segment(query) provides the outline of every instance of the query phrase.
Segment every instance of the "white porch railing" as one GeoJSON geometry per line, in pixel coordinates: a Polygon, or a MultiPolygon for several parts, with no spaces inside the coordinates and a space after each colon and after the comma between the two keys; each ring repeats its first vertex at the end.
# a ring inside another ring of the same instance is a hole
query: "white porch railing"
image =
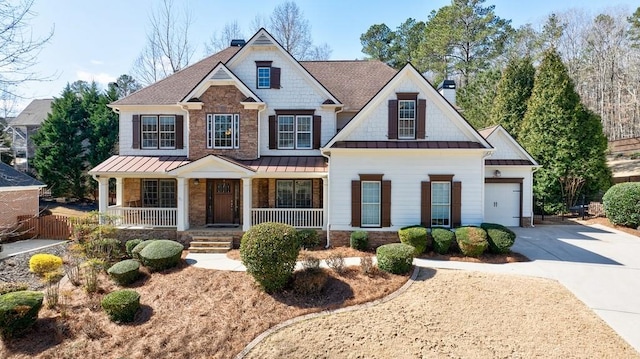
{"type": "Polygon", "coordinates": [[[303,209],[293,209],[271,208],[252,208],[252,225],[259,224],[265,222],[276,222],[288,224],[297,228],[323,228],[324,224],[323,217],[323,208],[303,209]]]}
{"type": "Polygon", "coordinates": [[[134,226],[157,227],[176,227],[177,209],[175,208],[152,208],[130,207],[124,207],[112,206],[107,209],[107,215],[112,218],[111,222],[117,226],[134,226]]]}

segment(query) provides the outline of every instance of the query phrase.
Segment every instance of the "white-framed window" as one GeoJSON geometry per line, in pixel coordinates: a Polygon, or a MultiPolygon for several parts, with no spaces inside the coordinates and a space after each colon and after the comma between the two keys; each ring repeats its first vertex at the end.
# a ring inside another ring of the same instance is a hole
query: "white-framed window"
{"type": "Polygon", "coordinates": [[[309,115],[278,115],[277,134],[278,149],[312,149],[313,143],[312,131],[313,127],[313,116],[309,115]]]}
{"type": "Polygon", "coordinates": [[[176,117],[172,115],[141,115],[142,149],[174,149],[176,146],[176,117]]]}
{"type": "Polygon", "coordinates": [[[312,208],[312,180],[276,180],[276,203],[278,208],[312,208]]]}
{"type": "Polygon", "coordinates": [[[142,189],[143,207],[173,208],[177,207],[176,192],[176,181],[172,179],[142,179],[142,189]]]}
{"type": "Polygon", "coordinates": [[[431,226],[437,226],[450,227],[451,223],[450,221],[451,217],[451,182],[431,182],[431,226]]]}
{"type": "Polygon", "coordinates": [[[271,67],[257,67],[257,88],[261,89],[264,88],[270,88],[271,86],[271,67]]]}
{"type": "Polygon", "coordinates": [[[361,181],[361,223],[362,227],[377,227],[381,225],[381,181],[361,181]]]}
{"type": "Polygon", "coordinates": [[[207,148],[226,149],[235,149],[239,148],[239,114],[207,114],[207,148]]]}
{"type": "Polygon", "coordinates": [[[398,139],[415,139],[416,135],[415,125],[416,125],[416,100],[398,100],[398,139]]]}

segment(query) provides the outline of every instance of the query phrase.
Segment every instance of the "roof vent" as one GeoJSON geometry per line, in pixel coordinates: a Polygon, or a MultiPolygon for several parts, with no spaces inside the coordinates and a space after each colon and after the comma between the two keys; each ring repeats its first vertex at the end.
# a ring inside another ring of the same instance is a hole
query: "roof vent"
{"type": "Polygon", "coordinates": [[[232,47],[241,47],[245,45],[246,43],[247,42],[243,39],[232,39],[230,45],[232,47]]]}

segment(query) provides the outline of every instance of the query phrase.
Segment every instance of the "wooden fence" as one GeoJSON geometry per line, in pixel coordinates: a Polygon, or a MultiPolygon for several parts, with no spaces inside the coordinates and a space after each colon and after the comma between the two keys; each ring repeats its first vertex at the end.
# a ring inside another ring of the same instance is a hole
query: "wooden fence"
{"type": "Polygon", "coordinates": [[[18,216],[19,230],[21,237],[52,239],[60,239],[65,240],[70,238],[72,231],[72,227],[76,220],[74,218],[57,215],[50,215],[38,217],[33,217],[28,215],[26,216],[18,216]]]}
{"type": "Polygon", "coordinates": [[[613,141],[609,142],[609,149],[614,153],[627,153],[640,152],[640,138],[636,137],[637,138],[631,138],[613,141]]]}

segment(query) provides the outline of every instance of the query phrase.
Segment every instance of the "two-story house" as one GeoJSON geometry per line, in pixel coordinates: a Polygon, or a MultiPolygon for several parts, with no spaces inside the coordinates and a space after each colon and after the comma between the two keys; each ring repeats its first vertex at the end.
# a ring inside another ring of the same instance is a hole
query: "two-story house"
{"type": "Polygon", "coordinates": [[[479,133],[454,109],[455,84],[446,81],[441,95],[410,63],[399,72],[378,61],[297,61],[263,28],[242,46],[230,47],[110,105],[119,115],[119,152],[89,172],[99,181],[100,211],[117,215],[120,226],[132,228],[174,228],[179,235],[190,229],[208,227],[234,227],[245,230],[258,223],[271,221],[288,223],[296,227],[323,229],[333,244],[345,244],[351,230],[365,229],[381,239],[404,226],[416,224],[451,227],[463,224],[478,224],[486,220],[517,226],[531,223],[531,182],[536,163],[500,126],[479,133]],[[108,178],[116,178],[116,206],[107,207],[108,178]]]}

